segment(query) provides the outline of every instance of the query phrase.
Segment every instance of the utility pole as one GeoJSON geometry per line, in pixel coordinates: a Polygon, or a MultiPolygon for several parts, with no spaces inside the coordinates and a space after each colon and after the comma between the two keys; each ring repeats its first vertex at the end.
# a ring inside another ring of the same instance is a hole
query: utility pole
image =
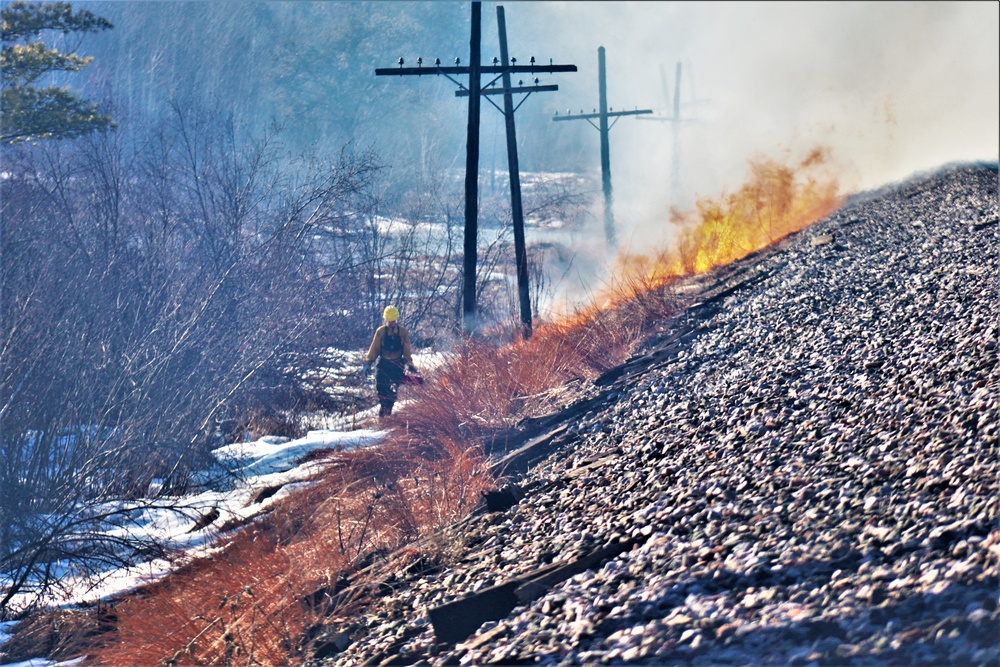
{"type": "Polygon", "coordinates": [[[463,285],[463,331],[470,333],[477,329],[476,271],[478,250],[478,183],[480,120],[481,102],[480,98],[481,30],[481,2],[472,2],[472,15],[470,35],[469,100],[467,130],[467,153],[465,183],[465,219],[463,285]]]}
{"type": "Polygon", "coordinates": [[[536,65],[533,56],[527,66],[515,64],[515,59],[506,57],[506,33],[502,7],[498,6],[498,23],[501,28],[501,48],[504,54],[503,63],[499,65],[495,58],[492,66],[481,64],[481,2],[475,0],[472,4],[472,23],[470,39],[470,67],[460,67],[460,60],[456,57],[454,67],[441,65],[440,59],[435,59],[433,67],[424,68],[422,58],[417,59],[417,68],[405,67],[403,58],[398,59],[399,68],[380,68],[375,71],[377,76],[444,75],[460,88],[454,93],[458,97],[469,96],[469,104],[465,190],[465,225],[463,281],[463,328],[466,333],[472,333],[477,329],[476,278],[478,219],[478,177],[479,161],[480,97],[498,94],[505,95],[505,109],[501,111],[505,116],[507,126],[508,158],[510,164],[516,259],[522,322],[527,318],[524,331],[527,338],[531,333],[531,319],[527,285],[527,264],[524,247],[523,226],[513,115],[517,108],[513,106],[511,95],[525,93],[525,98],[532,92],[558,90],[556,85],[541,86],[537,85],[510,87],[510,75],[518,73],[534,74],[577,71],[576,65],[536,65]],[[465,74],[469,75],[469,85],[465,86],[452,76],[465,74]],[[480,80],[481,74],[496,75],[484,88],[480,80]],[[503,79],[503,88],[489,89],[499,79],[503,79]]]}
{"type": "Polygon", "coordinates": [[[602,183],[604,198],[604,219],[606,239],[611,248],[616,248],[617,244],[612,205],[613,200],[610,167],[610,152],[609,131],[621,116],[648,114],[654,113],[650,109],[614,112],[613,108],[609,110],[607,100],[606,66],[605,59],[605,49],[602,45],[598,50],[599,80],[599,109],[589,115],[582,112],[576,115],[559,116],[557,111],[554,121],[564,121],[581,119],[586,120],[600,132],[600,141],[602,177],[602,183]],[[600,121],[596,126],[591,120],[596,118],[600,121]],[[609,126],[609,117],[614,119],[609,126]]]}
{"type": "MultiPolygon", "coordinates": [[[[513,230],[514,234],[516,271],[519,299],[519,306],[522,325],[522,335],[525,340],[530,339],[532,332],[532,317],[528,279],[528,273],[519,172],[519,163],[517,149],[513,100],[511,90],[511,78],[509,70],[505,68],[502,78],[507,146],[509,178],[511,193],[513,230]]],[[[509,63],[504,7],[498,5],[497,10],[498,32],[500,45],[501,63],[509,63]]]]}
{"type": "Polygon", "coordinates": [[[676,206],[680,192],[680,126],[681,122],[680,107],[680,87],[682,67],[680,62],[677,62],[676,67],[673,119],[671,123],[673,138],[672,170],[671,185],[671,203],[676,206]]]}
{"type": "MultiPolygon", "coordinates": [[[[489,87],[481,90],[481,94],[503,114],[505,121],[509,177],[511,194],[511,206],[515,251],[515,263],[522,336],[527,341],[531,336],[533,331],[523,213],[516,134],[514,118],[515,112],[531,93],[559,90],[557,85],[538,85],[538,79],[534,78],[534,85],[525,87],[523,81],[518,81],[518,87],[512,87],[511,72],[515,66],[516,58],[509,58],[504,8],[497,6],[498,33],[501,55],[499,60],[493,59],[494,65],[498,64],[503,70],[500,77],[501,85],[500,89],[489,87]],[[503,110],[493,102],[489,96],[502,94],[504,99],[503,110]],[[515,108],[512,96],[516,93],[525,95],[515,108]]],[[[468,91],[459,90],[454,93],[458,96],[470,95],[468,91]]],[[[533,66],[536,60],[532,56],[529,66],[533,66]]],[[[496,83],[496,78],[490,84],[496,83]]]]}
{"type": "MultiPolygon", "coordinates": [[[[497,10],[498,33],[500,49],[500,63],[503,68],[500,91],[492,90],[480,91],[485,96],[503,93],[504,107],[500,110],[504,117],[506,134],[509,178],[511,194],[511,207],[515,249],[516,276],[518,288],[520,317],[522,325],[522,335],[525,340],[530,338],[533,331],[523,213],[515,123],[514,116],[516,109],[513,102],[513,92],[526,93],[521,103],[533,92],[552,91],[559,89],[554,85],[540,86],[536,77],[533,86],[525,88],[522,81],[518,81],[518,88],[513,88],[511,81],[511,68],[517,60],[509,57],[504,8],[498,5],[497,10]]],[[[464,91],[457,91],[455,95],[464,95],[464,91]]],[[[534,64],[533,56],[530,64],[534,64]]]]}
{"type": "MultiPolygon", "coordinates": [[[[681,189],[680,146],[680,132],[682,124],[698,123],[694,118],[681,118],[681,88],[682,64],[678,60],[675,71],[675,82],[673,100],[673,116],[652,116],[642,119],[671,123],[673,146],[670,187],[670,201],[672,206],[678,206],[681,189]]],[[[664,94],[669,105],[670,99],[666,78],[661,65],[661,76],[663,80],[664,94]]],[[[690,103],[685,104],[698,105],[705,101],[695,99],[690,103]]],[[[694,96],[692,84],[692,98],[694,96]]]]}

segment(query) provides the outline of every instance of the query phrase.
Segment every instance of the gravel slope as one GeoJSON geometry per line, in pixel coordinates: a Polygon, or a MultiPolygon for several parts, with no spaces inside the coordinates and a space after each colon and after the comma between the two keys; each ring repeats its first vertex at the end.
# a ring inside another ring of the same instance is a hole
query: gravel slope
{"type": "Polygon", "coordinates": [[[331,642],[314,665],[586,663],[745,665],[1000,664],[1000,563],[997,336],[998,183],[996,165],[961,165],[855,198],[834,215],[772,248],[711,276],[728,286],[667,325],[636,361],[599,382],[586,411],[578,412],[551,441],[559,449],[517,481],[526,496],[508,510],[480,515],[467,523],[447,565],[391,579],[392,594],[331,642]],[[463,640],[441,641],[429,615],[446,603],[469,598],[483,602],[493,587],[515,578],[535,580],[517,589],[516,604],[463,640]]]}

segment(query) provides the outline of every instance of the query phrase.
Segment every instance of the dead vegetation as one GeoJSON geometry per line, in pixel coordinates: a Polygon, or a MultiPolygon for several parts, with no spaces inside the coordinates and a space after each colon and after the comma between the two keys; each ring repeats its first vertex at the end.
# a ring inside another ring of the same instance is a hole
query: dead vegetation
{"type": "Polygon", "coordinates": [[[259,520],[234,534],[213,557],[189,564],[166,579],[132,595],[116,607],[120,622],[91,653],[91,665],[147,664],[194,665],[221,664],[270,665],[296,664],[308,655],[314,629],[329,623],[330,616],[344,616],[366,599],[369,567],[405,544],[468,513],[490,483],[476,448],[459,448],[444,440],[433,450],[414,451],[411,444],[400,439],[373,448],[339,453],[329,461],[324,476],[259,520]]]}
{"type": "MultiPolygon", "coordinates": [[[[88,665],[286,665],[303,663],[333,633],[338,644],[347,641],[348,617],[377,595],[376,566],[393,561],[393,567],[423,567],[448,560],[447,543],[433,538],[441,529],[468,515],[497,482],[490,475],[486,445],[522,420],[553,411],[567,382],[590,380],[625,361],[656,325],[682,311],[686,301],[670,287],[685,271],[672,270],[667,253],[649,258],[621,258],[617,281],[600,301],[556,322],[539,324],[532,339],[499,346],[469,339],[422,386],[413,388],[408,400],[385,424],[390,436],[377,447],[334,453],[327,459],[324,473],[310,486],[289,496],[266,515],[226,537],[213,556],[189,563],[161,581],[133,593],[114,606],[116,622],[95,638],[92,623],[76,633],[76,650],[88,646],[88,665]]],[[[57,658],[67,654],[45,651],[40,638],[37,652],[57,658]]],[[[780,192],[789,194],[789,183],[778,178],[780,192]]],[[[704,225],[716,225],[717,216],[706,218],[704,225]]],[[[33,635],[19,629],[19,641],[33,635]]],[[[760,189],[752,189],[754,199],[761,201],[760,189]]],[[[799,229],[813,221],[800,217],[799,229]]]]}
{"type": "MultiPolygon", "coordinates": [[[[411,400],[389,421],[389,438],[377,447],[331,454],[321,478],[252,524],[233,534],[213,557],[192,563],[116,605],[117,625],[90,654],[90,665],[144,664],[191,665],[229,664],[282,665],[304,661],[314,647],[309,640],[333,618],[345,618],[373,592],[367,577],[392,554],[467,515],[494,486],[482,442],[549,405],[543,398],[571,380],[592,378],[623,361],[654,320],[676,313],[681,306],[670,290],[662,288],[639,299],[621,297],[613,308],[583,311],[572,321],[541,326],[531,340],[500,348],[471,340],[423,386],[414,389],[411,400]]],[[[430,538],[413,547],[408,557],[436,563],[447,557],[447,547],[430,538]]]]}

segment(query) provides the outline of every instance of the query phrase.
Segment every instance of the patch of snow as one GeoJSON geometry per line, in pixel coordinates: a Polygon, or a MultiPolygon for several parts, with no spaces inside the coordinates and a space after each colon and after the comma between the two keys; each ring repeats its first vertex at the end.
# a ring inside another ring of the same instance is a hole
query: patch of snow
{"type": "MultiPolygon", "coordinates": [[[[228,523],[247,521],[287,495],[309,483],[325,467],[321,461],[300,462],[310,453],[323,450],[348,450],[375,445],[386,437],[383,431],[364,429],[352,431],[316,430],[297,440],[267,435],[255,441],[223,446],[213,452],[219,462],[232,473],[232,483],[225,490],[202,490],[180,497],[152,498],[136,502],[127,524],[109,527],[107,534],[117,537],[157,542],[193,558],[208,555],[218,548],[216,539],[219,527],[228,523]],[[269,489],[279,489],[264,501],[253,502],[259,491],[269,489]],[[205,527],[198,527],[198,521],[211,512],[219,515],[205,527]]],[[[95,603],[160,579],[176,565],[168,560],[155,559],[126,568],[109,570],[96,576],[83,576],[69,567],[61,567],[60,586],[45,602],[55,606],[70,606],[95,603]]],[[[9,638],[10,624],[0,624],[0,648],[9,638]]],[[[32,596],[27,593],[12,601],[11,609],[31,602],[32,596]]],[[[52,663],[44,661],[29,662],[24,664],[51,667],[52,663]]]]}
{"type": "Polygon", "coordinates": [[[305,437],[295,440],[266,436],[254,442],[244,443],[236,443],[216,449],[213,453],[218,460],[226,465],[233,466],[233,472],[248,478],[261,477],[291,470],[297,462],[310,453],[319,450],[346,450],[375,444],[385,436],[381,431],[361,430],[349,432],[340,432],[321,430],[309,432],[305,437]]]}

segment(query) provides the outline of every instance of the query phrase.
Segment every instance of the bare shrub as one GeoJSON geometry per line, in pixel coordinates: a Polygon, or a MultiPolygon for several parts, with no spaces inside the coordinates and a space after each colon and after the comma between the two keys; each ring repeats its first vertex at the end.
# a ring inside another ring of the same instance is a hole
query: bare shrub
{"type": "Polygon", "coordinates": [[[17,663],[39,658],[55,661],[68,660],[84,654],[102,635],[112,629],[114,618],[108,615],[105,608],[77,610],[53,610],[37,614],[17,625],[13,634],[3,645],[2,657],[7,662],[17,663]]]}
{"type": "Polygon", "coordinates": [[[10,574],[0,591],[0,617],[14,613],[8,606],[18,593],[44,594],[54,556],[102,565],[126,562],[130,555],[156,545],[109,542],[95,526],[108,517],[107,502],[142,496],[155,478],[166,494],[184,490],[192,471],[207,467],[221,422],[237,417],[267,385],[267,377],[284,374],[291,353],[314,346],[317,332],[333,327],[339,312],[327,310],[324,297],[332,281],[356,275],[354,248],[324,230],[343,227],[372,205],[365,188],[376,168],[372,155],[344,153],[328,161],[304,163],[285,169],[276,132],[248,133],[224,117],[177,108],[151,135],[130,131],[125,121],[117,131],[45,146],[4,148],[3,208],[0,360],[0,571],[10,574]],[[87,545],[74,532],[86,527],[87,545]]]}

